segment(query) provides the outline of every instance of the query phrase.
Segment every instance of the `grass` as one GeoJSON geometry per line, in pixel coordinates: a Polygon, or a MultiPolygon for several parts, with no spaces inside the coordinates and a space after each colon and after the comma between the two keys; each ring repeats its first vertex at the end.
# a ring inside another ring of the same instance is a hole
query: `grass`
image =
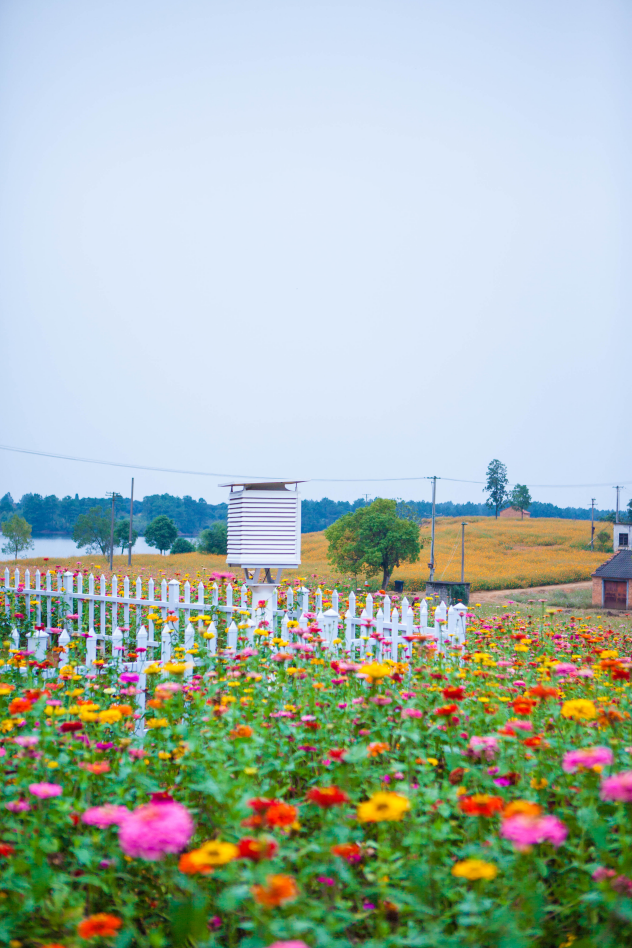
{"type": "MultiPolygon", "coordinates": [[[[609,554],[601,552],[592,553],[584,548],[590,531],[588,522],[547,518],[518,521],[474,517],[467,520],[465,576],[475,590],[514,589],[575,582],[589,579],[594,570],[606,560],[609,554]]],[[[214,571],[227,571],[225,557],[192,553],[173,556],[145,554],[133,556],[132,576],[142,573],[157,580],[166,577],[195,582],[214,571]]],[[[302,564],[300,569],[284,573],[286,578],[331,585],[350,578],[333,572],[327,561],[327,542],[323,532],[302,535],[302,564]]],[[[436,528],[436,579],[460,580],[461,558],[461,522],[459,518],[438,518],[436,528]]],[[[106,559],[100,556],[82,554],[79,550],[77,556],[64,559],[25,559],[19,561],[20,567],[50,569],[56,566],[108,574],[106,559]]],[[[417,564],[404,564],[394,571],[393,579],[405,579],[407,591],[423,589],[428,575],[429,544],[425,545],[417,564]]],[[[114,556],[116,575],[123,576],[128,572],[126,556],[114,556]]],[[[426,520],[421,527],[421,536],[429,537],[430,525],[426,520]]],[[[379,588],[380,577],[375,577],[369,587],[379,588]]],[[[1,564],[11,566],[12,560],[1,564]]]]}

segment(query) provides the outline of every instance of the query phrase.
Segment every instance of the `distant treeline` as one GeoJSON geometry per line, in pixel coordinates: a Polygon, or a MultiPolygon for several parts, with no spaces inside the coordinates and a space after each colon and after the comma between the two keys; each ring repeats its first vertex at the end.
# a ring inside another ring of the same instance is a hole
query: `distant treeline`
{"type": "MultiPolygon", "coordinates": [[[[17,512],[31,524],[35,536],[57,535],[70,536],[77,518],[92,508],[99,506],[106,512],[110,510],[110,498],[68,496],[60,499],[54,495],[43,496],[36,493],[25,494],[17,503],[7,492],[0,500],[0,522],[17,512]]],[[[161,514],[169,516],[176,524],[181,534],[195,537],[205,528],[218,521],[227,521],[227,503],[209,504],[202,498],[197,501],[190,496],[178,497],[166,493],[146,496],[141,500],[134,500],[134,519],[136,527],[142,535],[148,523],[161,514]]],[[[352,512],[367,503],[363,498],[353,502],[324,499],[318,501],[302,499],[302,533],[320,532],[345,514],[352,512]]],[[[552,504],[533,501],[529,509],[531,517],[543,517],[590,520],[590,509],[569,507],[561,508],[552,504]]],[[[471,517],[493,515],[485,504],[444,502],[436,505],[437,516],[471,517]]],[[[433,507],[429,501],[409,501],[406,506],[419,517],[429,518],[433,507]]],[[[121,497],[115,500],[115,519],[128,518],[131,499],[121,497]]],[[[613,511],[595,510],[595,520],[613,511]]]]}

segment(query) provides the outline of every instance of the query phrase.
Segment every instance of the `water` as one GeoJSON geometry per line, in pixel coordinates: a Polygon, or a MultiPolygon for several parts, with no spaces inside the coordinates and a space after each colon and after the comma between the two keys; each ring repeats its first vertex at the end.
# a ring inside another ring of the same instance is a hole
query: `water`
{"type": "MultiPolygon", "coordinates": [[[[25,552],[17,559],[47,557],[52,561],[67,557],[75,556],[79,559],[87,560],[95,554],[86,554],[85,549],[79,550],[74,541],[69,537],[37,537],[33,539],[34,549],[25,552]]],[[[139,537],[133,548],[133,554],[159,554],[158,549],[148,546],[143,536],[139,537]]],[[[8,560],[9,556],[0,552],[0,560],[8,560]]],[[[120,547],[116,547],[114,555],[120,555],[120,547]]],[[[188,537],[193,543],[198,538],[188,537]]]]}

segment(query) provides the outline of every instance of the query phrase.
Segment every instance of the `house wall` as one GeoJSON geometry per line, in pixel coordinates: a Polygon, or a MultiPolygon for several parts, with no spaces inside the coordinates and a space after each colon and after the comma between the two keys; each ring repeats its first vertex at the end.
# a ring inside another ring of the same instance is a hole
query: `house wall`
{"type": "Polygon", "coordinates": [[[592,579],[592,606],[603,606],[603,582],[601,578],[593,576],[592,579]]]}
{"type": "Polygon", "coordinates": [[[615,553],[619,550],[628,550],[632,549],[632,524],[615,523],[613,526],[613,549],[615,553]],[[627,543],[624,541],[620,543],[620,537],[621,533],[627,539],[627,543]]]}

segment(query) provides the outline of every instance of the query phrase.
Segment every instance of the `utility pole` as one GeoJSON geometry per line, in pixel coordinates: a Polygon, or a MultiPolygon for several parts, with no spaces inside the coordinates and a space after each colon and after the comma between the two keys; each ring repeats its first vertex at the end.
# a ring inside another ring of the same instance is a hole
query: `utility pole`
{"type": "Polygon", "coordinates": [[[107,492],[105,496],[111,497],[112,504],[111,507],[111,526],[110,549],[109,566],[111,572],[113,569],[113,561],[114,539],[115,502],[116,498],[121,495],[116,492],[107,492]]]}
{"type": "Polygon", "coordinates": [[[465,564],[465,541],[464,532],[465,528],[468,524],[465,522],[461,522],[462,530],[461,569],[461,583],[465,583],[465,572],[464,568],[465,564]]]}
{"type": "Polygon", "coordinates": [[[616,498],[616,514],[615,523],[618,524],[619,522],[619,513],[620,491],[624,488],[621,486],[616,486],[613,488],[617,491],[616,498]]]}
{"type": "Polygon", "coordinates": [[[591,537],[590,544],[591,552],[594,552],[594,534],[595,530],[594,521],[594,511],[596,500],[595,498],[591,498],[591,537]]]}
{"type": "Polygon", "coordinates": [[[433,476],[430,478],[433,482],[432,497],[432,516],[431,539],[431,552],[430,563],[428,564],[430,571],[429,581],[434,581],[435,565],[435,519],[436,497],[436,486],[437,476],[433,476]]]}
{"type": "Polygon", "coordinates": [[[129,527],[128,559],[128,566],[131,566],[132,562],[132,553],[133,519],[133,508],[134,486],[134,479],[132,476],[131,483],[130,514],[129,527]]]}

